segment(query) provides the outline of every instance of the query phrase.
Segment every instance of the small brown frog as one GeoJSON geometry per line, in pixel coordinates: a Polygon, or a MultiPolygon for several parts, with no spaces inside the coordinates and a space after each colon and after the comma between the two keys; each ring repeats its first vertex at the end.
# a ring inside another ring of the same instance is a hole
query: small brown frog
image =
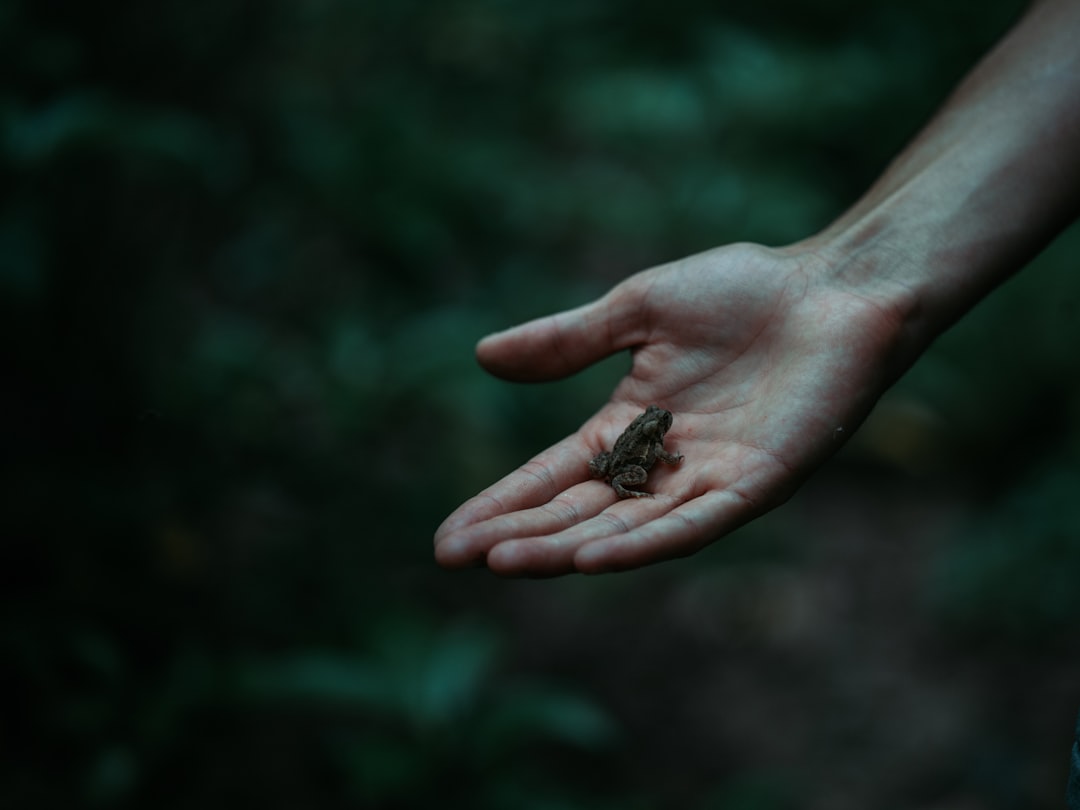
{"type": "Polygon", "coordinates": [[[653,497],[650,493],[631,490],[626,487],[643,484],[646,480],[648,473],[657,459],[669,464],[678,464],[684,456],[667,452],[663,446],[663,438],[674,422],[672,413],[655,405],[649,405],[645,412],[638,416],[618,438],[611,452],[602,452],[590,461],[589,466],[593,478],[604,478],[609,481],[619,498],[636,497],[653,497]]]}

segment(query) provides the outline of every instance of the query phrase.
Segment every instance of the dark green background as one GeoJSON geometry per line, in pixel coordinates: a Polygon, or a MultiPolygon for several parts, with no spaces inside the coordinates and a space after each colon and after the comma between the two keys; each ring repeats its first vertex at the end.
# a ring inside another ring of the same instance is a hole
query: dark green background
{"type": "Polygon", "coordinates": [[[589,300],[632,271],[736,239],[780,244],[811,234],[850,204],[1020,10],[1020,2],[636,2],[239,0],[88,3],[0,0],[0,288],[4,346],[3,714],[0,807],[620,808],[1059,807],[1080,681],[1075,627],[1080,609],[1080,383],[1076,353],[1080,292],[1076,228],[939,343],[885,401],[859,437],[790,505],[695,558],[613,578],[504,583],[483,572],[445,573],[432,564],[431,533],[454,506],[577,426],[606,399],[625,357],[558,384],[524,387],[489,380],[473,363],[472,346],[486,332],[589,300]]]}

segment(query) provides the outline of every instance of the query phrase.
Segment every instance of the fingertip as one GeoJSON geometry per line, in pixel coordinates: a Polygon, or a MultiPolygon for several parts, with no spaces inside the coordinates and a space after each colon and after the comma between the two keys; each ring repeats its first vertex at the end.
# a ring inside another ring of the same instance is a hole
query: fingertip
{"type": "Polygon", "coordinates": [[[494,375],[508,380],[526,382],[558,379],[581,370],[616,350],[606,307],[598,301],[578,308],[539,318],[484,337],[476,344],[476,357],[481,366],[494,375]]]}
{"type": "Polygon", "coordinates": [[[442,522],[437,528],[434,534],[434,543],[436,548],[443,543],[445,539],[453,535],[460,529],[474,521],[466,512],[464,506],[457,509],[442,522]]]}
{"type": "Polygon", "coordinates": [[[491,333],[483,337],[476,343],[475,352],[478,359],[482,362],[488,356],[489,356],[500,341],[502,336],[507,330],[491,333]]]}
{"type": "Polygon", "coordinates": [[[509,540],[498,544],[491,549],[487,556],[487,563],[489,570],[500,576],[507,577],[519,577],[529,574],[531,569],[536,564],[530,551],[530,544],[526,541],[509,540]]]}
{"type": "Polygon", "coordinates": [[[484,553],[472,547],[465,536],[451,534],[440,538],[437,533],[434,551],[435,562],[441,567],[450,570],[478,567],[484,565],[484,553]]]}
{"type": "Polygon", "coordinates": [[[538,548],[533,540],[510,540],[499,544],[489,551],[486,562],[490,571],[503,577],[549,578],[571,573],[575,571],[569,559],[548,549],[538,548]]]}
{"type": "Polygon", "coordinates": [[[643,537],[622,535],[615,537],[609,537],[589,543],[578,550],[574,558],[574,566],[583,573],[590,575],[621,572],[633,570],[693,553],[697,546],[692,550],[679,547],[672,542],[673,538],[663,538],[658,542],[650,541],[643,537]]]}
{"type": "Polygon", "coordinates": [[[585,546],[578,550],[574,558],[574,564],[576,569],[584,575],[595,575],[618,572],[625,569],[615,565],[610,555],[608,545],[600,542],[596,542],[585,546]]]}
{"type": "Polygon", "coordinates": [[[488,552],[486,562],[489,569],[497,575],[511,577],[520,576],[523,572],[523,556],[520,549],[520,544],[514,541],[506,541],[495,546],[488,552]]]}
{"type": "Polygon", "coordinates": [[[478,341],[475,348],[475,356],[478,363],[489,373],[504,379],[518,379],[522,374],[522,360],[526,355],[526,346],[518,345],[515,349],[513,345],[515,339],[512,334],[521,328],[520,326],[487,335],[478,341]]]}

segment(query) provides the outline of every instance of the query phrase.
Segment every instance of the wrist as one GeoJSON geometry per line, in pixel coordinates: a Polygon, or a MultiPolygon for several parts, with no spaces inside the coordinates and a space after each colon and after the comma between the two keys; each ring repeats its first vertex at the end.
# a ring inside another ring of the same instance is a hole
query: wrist
{"type": "Polygon", "coordinates": [[[826,282],[875,304],[896,321],[898,348],[912,360],[999,284],[1030,260],[1040,247],[1015,208],[1010,221],[1004,202],[1009,196],[983,189],[967,189],[968,193],[956,193],[957,179],[951,172],[939,170],[916,175],[883,193],[873,190],[841,218],[820,233],[792,247],[797,251],[817,256],[826,282]]]}
{"type": "Polygon", "coordinates": [[[899,314],[904,339],[917,352],[1032,258],[1080,212],[1080,156],[1074,147],[1080,134],[1080,61],[1074,38],[1080,27],[1080,3],[1046,2],[1033,9],[964,81],[942,109],[859,202],[827,229],[793,248],[818,256],[830,280],[899,314]]]}
{"type": "Polygon", "coordinates": [[[905,240],[888,221],[869,219],[850,222],[843,227],[832,227],[810,238],[785,248],[783,252],[797,258],[827,299],[839,298],[858,303],[860,310],[876,324],[875,330],[881,337],[880,346],[885,355],[879,359],[887,370],[886,376],[899,377],[953,320],[939,300],[940,295],[926,270],[926,256],[934,251],[928,246],[916,247],[912,240],[905,240]]]}

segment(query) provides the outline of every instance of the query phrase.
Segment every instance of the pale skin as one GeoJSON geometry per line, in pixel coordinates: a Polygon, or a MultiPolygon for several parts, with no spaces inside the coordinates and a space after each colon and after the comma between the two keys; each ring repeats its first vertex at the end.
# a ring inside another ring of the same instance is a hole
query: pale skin
{"type": "Polygon", "coordinates": [[[631,350],[632,368],[603,407],[578,430],[463,504],[435,532],[435,559],[448,569],[480,565],[507,577],[620,571],[691,554],[789,498],[799,484],[848,439],[884,392],[942,331],[1031,258],[1080,212],[1080,0],[1046,0],[1036,3],[960,85],[938,114],[855,205],[824,232],[783,249],[744,244],[726,246],[633,275],[595,302],[483,338],[476,357],[487,371],[509,380],[548,380],[564,377],[616,352],[631,350]],[[676,414],[664,445],[685,457],[678,467],[655,465],[648,479],[653,498],[619,499],[607,483],[589,478],[588,460],[607,448],[647,405],[656,403],[676,414]]]}

